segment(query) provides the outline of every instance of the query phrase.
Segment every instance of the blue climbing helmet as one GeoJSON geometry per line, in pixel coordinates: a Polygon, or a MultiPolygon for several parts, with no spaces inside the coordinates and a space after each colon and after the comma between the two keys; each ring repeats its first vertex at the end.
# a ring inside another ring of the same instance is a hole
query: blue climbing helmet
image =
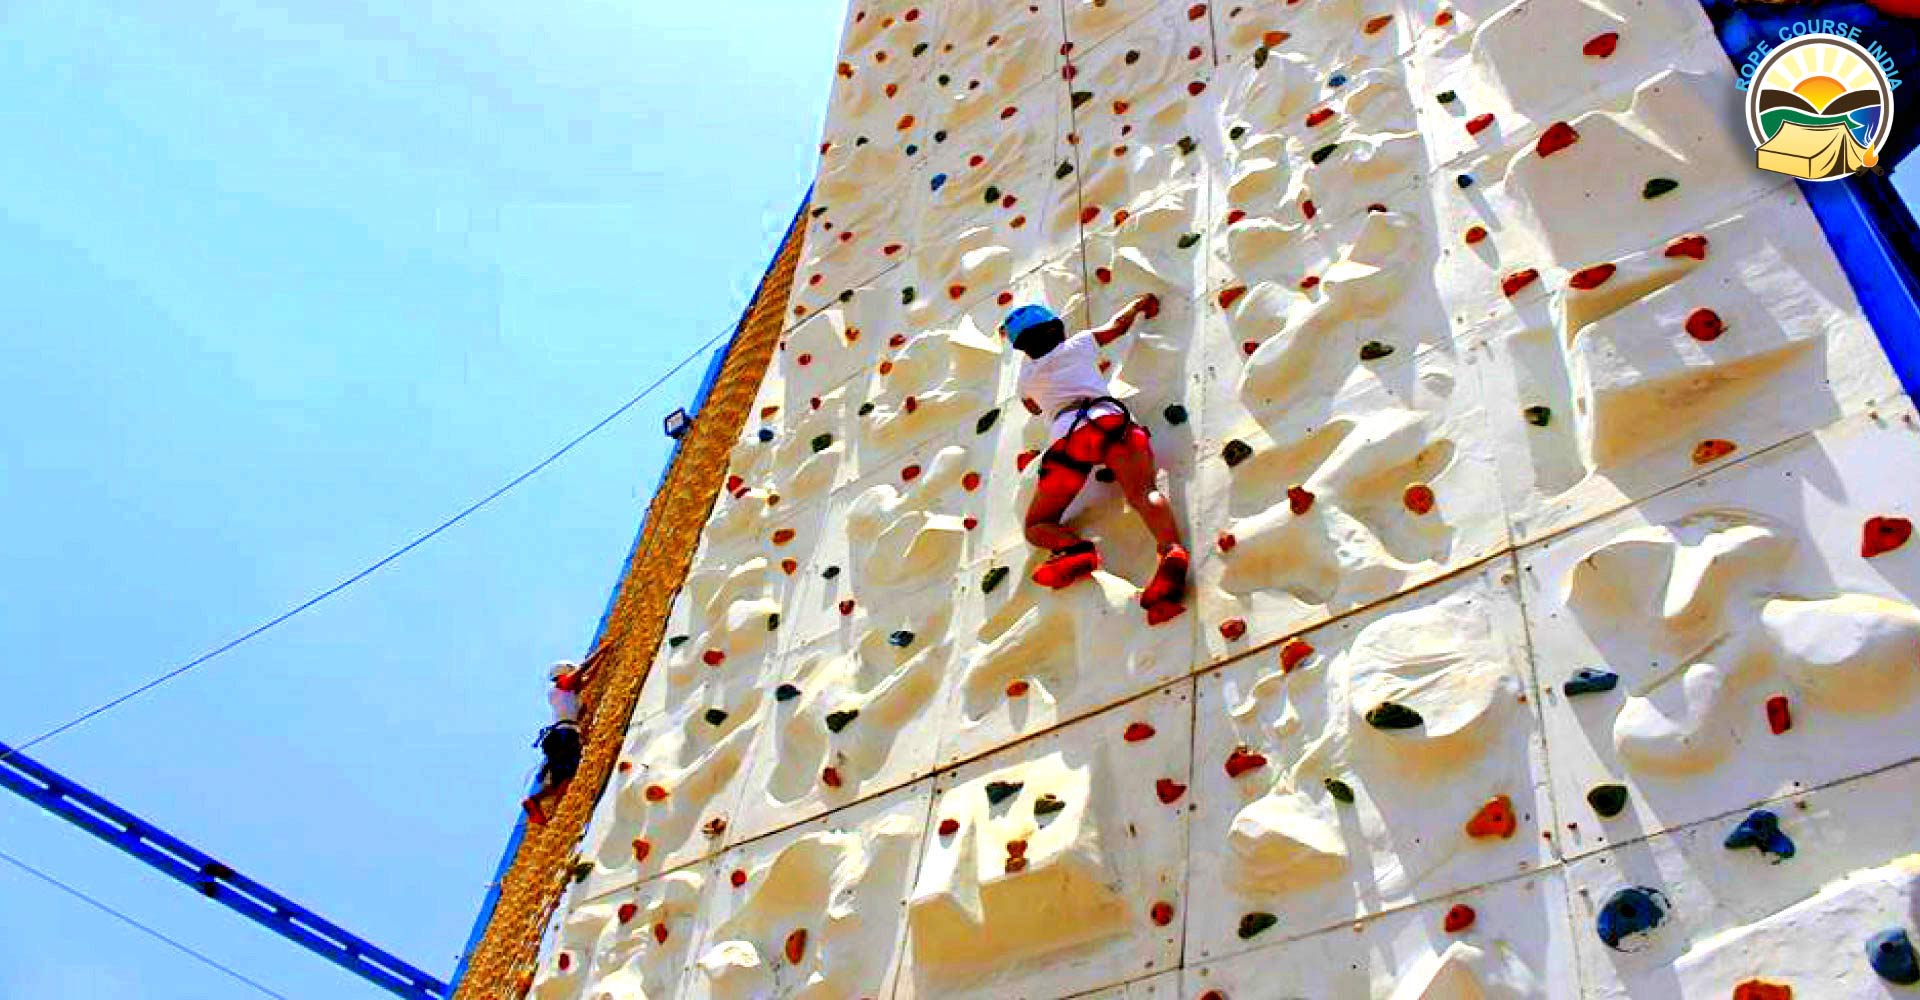
{"type": "Polygon", "coordinates": [[[1003,322],[1001,328],[1004,335],[1011,341],[1017,341],[1021,334],[1049,323],[1060,323],[1059,318],[1044,305],[1024,305],[1010,312],[1003,322]]]}

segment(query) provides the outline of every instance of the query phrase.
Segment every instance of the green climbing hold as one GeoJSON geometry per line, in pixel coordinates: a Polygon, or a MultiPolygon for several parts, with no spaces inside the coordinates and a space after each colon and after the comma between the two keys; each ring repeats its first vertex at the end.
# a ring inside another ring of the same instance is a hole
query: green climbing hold
{"type": "Polygon", "coordinates": [[[904,649],[910,647],[916,639],[915,633],[909,630],[902,629],[894,632],[888,637],[888,643],[894,647],[904,649]]]}
{"type": "Polygon", "coordinates": [[[1359,356],[1362,361],[1374,361],[1386,358],[1395,352],[1393,347],[1379,341],[1370,340],[1360,347],[1359,356]]]}
{"type": "Polygon", "coordinates": [[[927,42],[921,42],[914,47],[911,54],[916,58],[924,54],[931,45],[927,42]]]}
{"type": "Polygon", "coordinates": [[[1182,235],[1178,240],[1177,245],[1179,249],[1190,249],[1198,243],[1201,238],[1201,234],[1197,232],[1190,232],[1182,235]]]}
{"type": "Polygon", "coordinates": [[[783,683],[777,687],[774,695],[777,702],[788,702],[798,697],[801,693],[798,687],[790,683],[783,683]]]}
{"type": "Polygon", "coordinates": [[[1549,425],[1552,415],[1552,411],[1550,407],[1543,405],[1534,405],[1527,407],[1523,410],[1523,415],[1527,422],[1535,426],[1545,427],[1549,425]]]}
{"type": "Polygon", "coordinates": [[[1003,194],[997,186],[989,185],[984,192],[984,202],[991,204],[999,201],[1003,194]]]}
{"type": "Polygon", "coordinates": [[[832,434],[828,433],[823,433],[813,438],[811,442],[812,450],[816,453],[823,452],[832,445],[834,439],[832,434]]]}
{"type": "Polygon", "coordinates": [[[1236,141],[1242,138],[1246,133],[1247,127],[1243,125],[1236,125],[1229,130],[1229,138],[1236,141]]]}
{"type": "Polygon", "coordinates": [[[875,404],[869,401],[865,403],[858,409],[857,414],[862,417],[870,415],[876,410],[875,404]]]}
{"type": "Polygon", "coordinates": [[[1033,810],[1036,817],[1049,815],[1061,812],[1066,808],[1066,804],[1055,795],[1049,793],[1043,795],[1035,802],[1033,810]]]}
{"type": "Polygon", "coordinates": [[[1056,179],[1064,179],[1074,173],[1075,168],[1071,161],[1062,161],[1056,170],[1055,175],[1056,179]]]}
{"type": "Polygon", "coordinates": [[[859,714],[858,710],[848,709],[834,712],[826,716],[825,723],[828,730],[836,734],[842,731],[856,719],[859,714]]]}
{"type": "Polygon", "coordinates": [[[1391,701],[1386,701],[1365,713],[1365,720],[1376,729],[1385,730],[1404,730],[1420,727],[1424,722],[1422,716],[1415,710],[1391,701]]]}
{"type": "Polygon", "coordinates": [[[1443,105],[1452,104],[1458,99],[1455,91],[1449,90],[1439,93],[1436,97],[1437,102],[1443,105]]]}
{"type": "Polygon", "coordinates": [[[572,866],[570,873],[573,882],[577,884],[585,882],[592,873],[595,867],[595,863],[590,861],[579,861],[572,866]]]}
{"type": "Polygon", "coordinates": [[[781,617],[779,613],[773,613],[768,616],[767,627],[767,631],[777,631],[781,623],[781,617]]]}
{"type": "Polygon", "coordinates": [[[1253,448],[1243,441],[1237,439],[1228,442],[1223,448],[1222,457],[1229,467],[1236,467],[1253,455],[1253,448]]]}
{"type": "Polygon", "coordinates": [[[708,724],[716,726],[721,725],[728,717],[728,713],[722,709],[714,708],[709,708],[704,714],[704,719],[708,724]]]}
{"type": "Polygon", "coordinates": [[[1628,800],[1628,790],[1626,786],[1615,783],[1598,785],[1587,793],[1586,800],[1596,813],[1603,818],[1612,818],[1624,811],[1628,800]]]}
{"type": "Polygon", "coordinates": [[[1277,924],[1278,919],[1274,914],[1263,912],[1252,912],[1244,915],[1240,919],[1237,933],[1239,938],[1243,940],[1249,940],[1271,928],[1277,924]]]}
{"type": "Polygon", "coordinates": [[[915,289],[911,286],[907,286],[902,289],[901,300],[903,305],[910,304],[915,300],[916,294],[915,289]]]}
{"type": "Polygon", "coordinates": [[[944,143],[948,137],[948,133],[944,130],[935,131],[933,138],[938,143],[944,143]]]}
{"type": "Polygon", "coordinates": [[[678,648],[690,641],[690,637],[685,635],[677,635],[671,637],[667,640],[670,648],[678,648]]]}
{"type": "Polygon", "coordinates": [[[1019,793],[1024,786],[1022,782],[994,781],[985,785],[985,793],[990,805],[997,805],[1019,793]]]}
{"type": "Polygon", "coordinates": [[[841,573],[841,568],[836,565],[830,565],[824,569],[822,575],[824,579],[832,580],[838,577],[841,573]]]}
{"type": "Polygon", "coordinates": [[[982,580],[982,592],[989,595],[1002,584],[1012,572],[1009,567],[994,567],[987,571],[982,580]]]}
{"type": "Polygon", "coordinates": [[[837,298],[842,304],[850,303],[854,296],[854,292],[850,289],[842,291],[837,298]]]}
{"type": "Polygon", "coordinates": [[[951,84],[951,75],[942,73],[937,78],[937,82],[940,86],[944,87],[951,84]]]}
{"type": "Polygon", "coordinates": [[[1189,414],[1186,408],[1180,404],[1170,404],[1163,412],[1164,417],[1169,424],[1175,426],[1184,425],[1189,419],[1189,414]]]}
{"type": "Polygon", "coordinates": [[[1263,68],[1269,58],[1270,52],[1269,48],[1263,45],[1257,48],[1253,54],[1253,62],[1256,69],[1263,68]]]}
{"type": "Polygon", "coordinates": [[[812,217],[817,218],[823,215],[829,210],[828,206],[822,205],[814,208],[810,213],[812,217]]]}
{"type": "Polygon", "coordinates": [[[1679,186],[1678,181],[1668,178],[1657,177],[1648,180],[1643,187],[1642,195],[1643,199],[1651,200],[1671,192],[1679,186]]]}
{"type": "Polygon", "coordinates": [[[975,429],[977,434],[985,434],[996,424],[1001,414],[1000,409],[996,408],[983,414],[976,422],[975,429]]]}
{"type": "Polygon", "coordinates": [[[1326,160],[1338,147],[1339,143],[1329,143],[1315,150],[1310,157],[1312,163],[1317,165],[1326,160]]]}
{"type": "Polygon", "coordinates": [[[1326,789],[1335,800],[1344,804],[1352,804],[1355,800],[1355,794],[1351,787],[1345,782],[1339,779],[1330,777],[1323,780],[1323,784],[1326,789]]]}
{"type": "Polygon", "coordinates": [[[1094,95],[1092,91],[1082,90],[1072,92],[1071,97],[1071,101],[1073,109],[1078,109],[1093,99],[1094,95]]]}
{"type": "Polygon", "coordinates": [[[1183,155],[1191,155],[1197,150],[1197,142],[1190,136],[1183,136],[1178,142],[1178,147],[1183,155]]]}

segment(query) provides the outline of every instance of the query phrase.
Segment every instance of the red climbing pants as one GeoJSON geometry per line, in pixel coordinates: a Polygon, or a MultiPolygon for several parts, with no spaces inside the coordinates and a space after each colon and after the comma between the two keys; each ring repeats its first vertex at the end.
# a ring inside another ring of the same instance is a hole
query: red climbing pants
{"type": "Polygon", "coordinates": [[[1064,513],[1084,488],[1087,481],[1097,467],[1112,464],[1113,459],[1139,453],[1152,462],[1151,435],[1146,429],[1120,414],[1108,413],[1081,422],[1063,439],[1054,443],[1041,459],[1038,488],[1028,515],[1029,523],[1058,523],[1064,513]]]}

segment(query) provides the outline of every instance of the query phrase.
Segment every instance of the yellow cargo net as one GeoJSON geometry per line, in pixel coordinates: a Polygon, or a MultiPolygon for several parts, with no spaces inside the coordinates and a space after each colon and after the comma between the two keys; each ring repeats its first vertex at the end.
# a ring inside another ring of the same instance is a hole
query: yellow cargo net
{"type": "Polygon", "coordinates": [[[456,1000],[510,1000],[524,996],[531,986],[544,929],[570,878],[577,847],[620,753],[638,697],[663,636],[672,599],[683,584],[711,509],[724,485],[733,447],[740,438],[781,333],[804,230],[793,225],[753,300],[719,376],[650,507],[643,535],[635,547],[601,640],[608,651],[583,695],[585,751],[578,775],[545,826],[530,826],[503,878],[495,909],[455,994],[456,1000]]]}

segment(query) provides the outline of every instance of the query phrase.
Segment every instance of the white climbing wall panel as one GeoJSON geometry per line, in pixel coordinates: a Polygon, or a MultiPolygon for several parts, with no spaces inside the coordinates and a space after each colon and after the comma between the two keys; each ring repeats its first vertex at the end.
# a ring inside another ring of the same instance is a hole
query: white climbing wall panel
{"type": "Polygon", "coordinates": [[[857,0],[849,11],[788,329],[661,651],[542,960],[540,1000],[665,998],[1174,998],[1881,997],[1906,995],[1900,934],[1920,937],[1920,544],[1907,544],[1920,474],[1920,427],[1796,187],[1753,168],[1730,69],[1693,0],[857,0]],[[1061,593],[1036,588],[1021,525],[1048,429],[1013,394],[1019,360],[994,332],[1011,305],[1043,300],[1077,326],[1101,321],[1144,291],[1164,306],[1103,354],[1118,392],[1148,426],[1196,560],[1187,615],[1151,628],[1136,603],[1154,547],[1112,486],[1094,483],[1072,515],[1106,555],[1106,571],[1061,593]]]}

